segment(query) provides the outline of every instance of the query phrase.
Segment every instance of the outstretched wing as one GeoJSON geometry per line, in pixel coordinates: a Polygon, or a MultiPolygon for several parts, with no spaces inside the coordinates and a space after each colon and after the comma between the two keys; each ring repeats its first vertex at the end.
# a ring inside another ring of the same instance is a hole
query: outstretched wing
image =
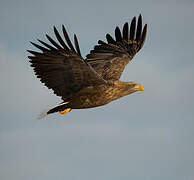
{"type": "Polygon", "coordinates": [[[31,42],[35,47],[43,52],[38,52],[27,50],[34,56],[29,56],[30,61],[31,65],[34,69],[35,73],[40,80],[49,88],[53,89],[54,93],[59,96],[62,96],[63,99],[66,99],[70,97],[75,93],[79,91],[80,89],[91,85],[95,85],[101,83],[106,83],[94,70],[81,56],[78,41],[76,35],[74,35],[75,47],[72,44],[66,31],[64,26],[62,27],[63,34],[67,43],[64,42],[56,28],[54,26],[54,32],[59,43],[59,44],[50,37],[51,36],[46,35],[47,38],[53,46],[50,45],[40,40],[37,40],[46,47],[44,47],[39,45],[31,42]]]}
{"type": "Polygon", "coordinates": [[[90,52],[91,53],[86,56],[86,61],[94,68],[96,72],[100,75],[106,80],[119,80],[122,73],[125,67],[128,63],[142,47],[146,38],[147,26],[147,24],[144,25],[143,32],[142,29],[142,20],[141,13],[138,19],[137,28],[136,25],[136,17],[133,18],[131,22],[130,29],[129,31],[129,27],[128,23],[124,23],[122,35],[120,29],[116,26],[115,33],[116,40],[115,40],[108,34],[106,35],[107,43],[103,42],[104,41],[99,40],[97,45],[90,52]]]}

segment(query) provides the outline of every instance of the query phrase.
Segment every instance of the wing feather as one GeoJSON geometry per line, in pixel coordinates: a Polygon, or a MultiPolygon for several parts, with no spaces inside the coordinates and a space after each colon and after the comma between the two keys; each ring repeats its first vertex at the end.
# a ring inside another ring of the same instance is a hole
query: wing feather
{"type": "Polygon", "coordinates": [[[116,27],[115,32],[116,41],[118,42],[122,42],[123,39],[122,38],[121,32],[119,28],[120,27],[116,27]]]}
{"type": "Polygon", "coordinates": [[[134,17],[131,22],[130,29],[130,40],[133,41],[135,36],[136,24],[136,17],[134,17]]]}
{"type": "Polygon", "coordinates": [[[57,49],[44,42],[43,41],[38,39],[39,42],[54,52],[58,51],[57,50],[57,49]]]}
{"type": "Polygon", "coordinates": [[[106,38],[108,43],[112,44],[116,44],[116,42],[109,33],[108,35],[107,33],[106,38]]]}
{"type": "Polygon", "coordinates": [[[52,89],[56,95],[61,96],[64,100],[71,97],[81,89],[88,86],[106,83],[106,81],[100,77],[88,63],[81,57],[81,53],[79,47],[78,41],[76,35],[74,35],[75,44],[75,48],[74,48],[63,25],[62,29],[67,45],[63,40],[55,26],[54,28],[54,32],[59,44],[54,40],[50,36],[46,35],[47,38],[53,46],[50,45],[40,40],[37,40],[46,47],[44,47],[32,42],[30,43],[43,52],[38,52],[30,50],[27,51],[34,56],[28,56],[29,59],[36,75],[40,80],[43,83],[50,89],[52,89]]]}
{"type": "Polygon", "coordinates": [[[96,72],[100,75],[106,80],[119,80],[122,73],[125,67],[128,63],[128,62],[132,60],[136,53],[142,48],[146,38],[147,28],[147,24],[144,25],[143,32],[142,29],[142,20],[141,13],[138,18],[137,27],[136,26],[136,17],[133,18],[130,25],[130,29],[128,23],[125,23],[123,27],[122,36],[120,29],[116,26],[115,33],[115,39],[114,41],[113,37],[109,34],[106,35],[107,43],[104,42],[100,40],[98,41],[98,45],[95,46],[86,57],[86,61],[94,68],[96,72]]]}
{"type": "Polygon", "coordinates": [[[141,37],[142,29],[142,20],[141,13],[138,19],[137,29],[136,36],[136,40],[138,43],[141,37]]]}
{"type": "Polygon", "coordinates": [[[80,50],[78,40],[75,34],[74,33],[74,37],[75,47],[77,51],[77,52],[81,57],[81,53],[80,50]]]}
{"type": "MultiPolygon", "coordinates": [[[[68,49],[68,48],[63,40],[60,35],[58,31],[54,25],[54,29],[55,35],[57,39],[64,49],[68,49]]],[[[80,54],[80,56],[81,56],[81,55],[80,54]]]]}
{"type": "Polygon", "coordinates": [[[62,26],[62,30],[66,41],[68,45],[73,52],[76,52],[70,40],[65,28],[63,24],[62,26]]]}
{"type": "Polygon", "coordinates": [[[128,34],[129,30],[128,23],[126,22],[123,27],[123,38],[127,43],[129,36],[129,32],[128,34]]]}
{"type": "Polygon", "coordinates": [[[46,34],[47,39],[58,49],[62,49],[62,47],[57,44],[50,36],[46,34]]]}
{"type": "Polygon", "coordinates": [[[143,29],[142,35],[141,36],[140,45],[138,51],[143,47],[146,37],[147,31],[147,24],[146,24],[143,29]]]}
{"type": "Polygon", "coordinates": [[[35,47],[39,49],[43,52],[49,52],[49,50],[48,49],[41,46],[35,43],[31,42],[30,41],[31,44],[35,46],[35,47]]]}

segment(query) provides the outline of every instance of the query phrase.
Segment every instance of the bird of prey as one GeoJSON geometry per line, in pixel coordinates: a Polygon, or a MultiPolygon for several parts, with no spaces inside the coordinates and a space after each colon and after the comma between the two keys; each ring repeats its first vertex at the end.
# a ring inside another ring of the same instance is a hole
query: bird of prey
{"type": "Polygon", "coordinates": [[[30,43],[40,50],[39,52],[28,50],[32,55],[28,57],[36,75],[44,85],[53,90],[56,95],[61,97],[63,101],[62,103],[48,110],[39,116],[41,118],[52,113],[58,112],[62,114],[65,114],[73,109],[78,109],[91,108],[108,104],[112,101],[137,91],[144,91],[144,87],[136,82],[124,82],[119,79],[126,65],[132,60],[135,55],[142,47],[146,39],[147,25],[142,26],[142,17],[140,13],[136,26],[136,17],[133,18],[129,26],[128,22],[125,23],[121,31],[117,26],[115,30],[115,39],[110,34],[106,34],[107,43],[99,39],[98,45],[96,45],[85,58],[82,57],[76,35],[74,35],[74,46],[72,43],[63,24],[62,26],[62,30],[65,42],[54,25],[54,32],[58,43],[49,36],[47,34],[46,36],[51,45],[40,40],[38,40],[43,46],[32,42],[30,43]]]}

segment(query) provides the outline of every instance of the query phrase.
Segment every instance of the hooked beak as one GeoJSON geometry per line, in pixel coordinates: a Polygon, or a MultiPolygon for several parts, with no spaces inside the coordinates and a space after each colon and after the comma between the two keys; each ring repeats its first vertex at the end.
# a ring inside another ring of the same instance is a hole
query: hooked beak
{"type": "Polygon", "coordinates": [[[138,84],[135,86],[135,89],[138,91],[144,91],[144,87],[142,85],[138,84]]]}

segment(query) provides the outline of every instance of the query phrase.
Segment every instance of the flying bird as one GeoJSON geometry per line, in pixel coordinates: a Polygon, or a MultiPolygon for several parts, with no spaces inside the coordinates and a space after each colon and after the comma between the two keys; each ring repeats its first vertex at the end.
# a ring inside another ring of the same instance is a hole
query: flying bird
{"type": "Polygon", "coordinates": [[[110,34],[106,34],[107,43],[99,39],[98,43],[90,53],[83,58],[80,51],[78,40],[76,35],[74,33],[74,45],[73,45],[63,24],[62,27],[62,32],[64,37],[61,36],[54,25],[54,33],[58,42],[46,34],[46,36],[50,44],[38,39],[40,45],[32,42],[30,43],[40,50],[39,52],[30,50],[27,51],[33,55],[28,57],[36,75],[48,88],[53,90],[56,95],[62,98],[63,102],[41,114],[39,118],[41,118],[49,114],[57,112],[64,114],[68,113],[73,109],[80,109],[91,108],[108,104],[112,101],[137,91],[144,91],[144,87],[136,82],[124,82],[120,80],[121,75],[126,65],[132,60],[135,55],[142,47],[146,39],[147,25],[142,26],[142,17],[140,13],[136,26],[136,17],[133,18],[129,26],[128,22],[126,22],[121,30],[117,26],[115,30],[115,39],[110,34]]]}

